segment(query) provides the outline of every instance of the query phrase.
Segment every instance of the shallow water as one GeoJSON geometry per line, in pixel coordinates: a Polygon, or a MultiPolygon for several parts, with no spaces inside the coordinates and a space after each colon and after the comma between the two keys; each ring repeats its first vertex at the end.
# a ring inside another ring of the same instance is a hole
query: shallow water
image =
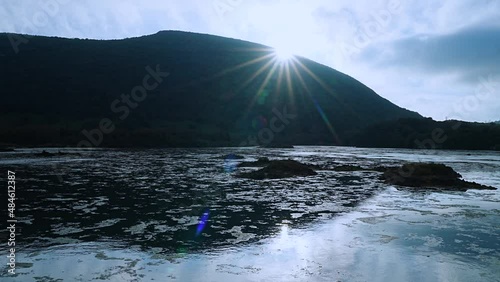
{"type": "MultiPolygon", "coordinates": [[[[490,152],[425,151],[328,147],[298,147],[294,149],[230,149],[94,150],[83,154],[44,158],[33,156],[33,150],[24,150],[11,153],[0,153],[0,171],[16,170],[19,209],[16,215],[22,229],[18,235],[18,274],[12,281],[54,281],[60,279],[71,281],[107,280],[244,281],[495,281],[500,275],[500,192],[470,190],[465,193],[429,193],[401,191],[379,182],[377,172],[339,172],[321,170],[314,177],[261,181],[234,178],[237,161],[222,158],[225,154],[236,153],[250,160],[263,156],[273,158],[291,158],[302,162],[330,167],[341,164],[354,164],[364,166],[401,164],[407,161],[430,161],[441,162],[451,166],[468,180],[500,188],[500,153],[490,152]]],[[[0,277],[8,277],[5,270],[0,277]]]]}

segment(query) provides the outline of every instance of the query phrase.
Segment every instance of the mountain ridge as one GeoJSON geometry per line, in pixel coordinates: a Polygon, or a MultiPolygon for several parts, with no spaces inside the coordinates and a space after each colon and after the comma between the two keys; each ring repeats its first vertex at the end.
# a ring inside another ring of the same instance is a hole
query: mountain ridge
{"type": "Polygon", "coordinates": [[[238,146],[257,136],[257,144],[276,142],[303,144],[343,145],[350,134],[371,124],[402,118],[421,118],[420,114],[398,107],[349,75],[299,56],[289,63],[276,61],[272,48],[260,44],[213,35],[175,31],[161,31],[154,34],[123,39],[104,40],[92,39],[73,39],[57,37],[29,36],[26,44],[19,45],[19,54],[14,54],[8,37],[14,35],[7,33],[0,34],[0,63],[5,66],[0,83],[4,93],[16,93],[5,100],[0,116],[4,121],[1,125],[0,142],[28,145],[58,144],[69,145],[87,138],[84,133],[99,127],[99,123],[106,118],[112,120],[115,129],[105,137],[99,146],[238,146]],[[137,105],[128,102],[130,114],[122,120],[114,113],[111,106],[118,99],[121,107],[127,104],[122,95],[129,95],[141,86],[144,79],[159,69],[160,73],[170,73],[155,88],[147,91],[146,98],[137,105]],[[271,130],[271,120],[276,122],[276,112],[285,110],[298,117],[282,130],[271,130]],[[258,138],[263,131],[273,138],[258,138]],[[25,138],[35,134],[36,138],[25,138]]]}

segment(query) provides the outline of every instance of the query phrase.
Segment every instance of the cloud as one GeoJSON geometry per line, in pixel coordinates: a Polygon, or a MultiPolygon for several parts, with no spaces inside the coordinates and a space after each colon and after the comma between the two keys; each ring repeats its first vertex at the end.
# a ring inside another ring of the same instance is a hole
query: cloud
{"type": "Polygon", "coordinates": [[[360,55],[360,59],[369,62],[374,62],[374,66],[378,68],[391,67],[422,71],[432,75],[438,74],[451,75],[456,75],[458,82],[476,83],[478,78],[487,76],[491,74],[500,74],[500,27],[494,27],[478,26],[480,27],[467,28],[447,35],[418,35],[374,47],[368,48],[360,55]]]}

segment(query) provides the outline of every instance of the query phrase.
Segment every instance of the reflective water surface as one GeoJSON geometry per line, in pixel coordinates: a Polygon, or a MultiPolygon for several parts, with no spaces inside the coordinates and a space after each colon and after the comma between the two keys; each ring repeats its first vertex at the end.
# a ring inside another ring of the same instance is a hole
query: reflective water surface
{"type": "MultiPolygon", "coordinates": [[[[329,168],[342,164],[353,164],[362,166],[395,165],[410,161],[434,161],[450,165],[468,180],[500,188],[500,153],[490,152],[416,151],[410,150],[327,147],[298,147],[294,149],[217,148],[213,149],[100,150],[83,151],[60,149],[74,154],[45,157],[34,155],[35,150],[20,150],[9,153],[0,153],[0,171],[16,170],[19,231],[17,239],[17,276],[8,278],[13,281],[84,281],[96,280],[127,281],[455,281],[498,281],[500,274],[500,190],[438,193],[400,191],[379,181],[377,172],[337,172],[326,169],[311,177],[261,181],[235,178],[235,174],[245,169],[235,167],[239,161],[248,161],[264,156],[274,159],[292,159],[329,168]],[[231,153],[242,155],[246,159],[238,160],[223,157],[231,153]]],[[[0,277],[9,277],[4,270],[0,277]]],[[[6,254],[5,243],[0,250],[6,254]]],[[[46,149],[55,152],[59,149],[46,149]]]]}

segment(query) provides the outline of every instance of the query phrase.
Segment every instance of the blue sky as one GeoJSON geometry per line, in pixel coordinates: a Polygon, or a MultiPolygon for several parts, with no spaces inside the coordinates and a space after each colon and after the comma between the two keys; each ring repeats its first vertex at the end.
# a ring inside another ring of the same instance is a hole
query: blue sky
{"type": "Polygon", "coordinates": [[[0,0],[0,31],[54,36],[103,39],[131,37],[155,33],[160,30],[180,30],[213,34],[261,43],[304,56],[351,75],[373,89],[380,95],[401,106],[438,120],[453,118],[471,121],[487,121],[500,120],[500,0],[457,0],[453,1],[409,0],[267,0],[141,0],[42,0],[38,1],[18,0],[0,0]]]}

